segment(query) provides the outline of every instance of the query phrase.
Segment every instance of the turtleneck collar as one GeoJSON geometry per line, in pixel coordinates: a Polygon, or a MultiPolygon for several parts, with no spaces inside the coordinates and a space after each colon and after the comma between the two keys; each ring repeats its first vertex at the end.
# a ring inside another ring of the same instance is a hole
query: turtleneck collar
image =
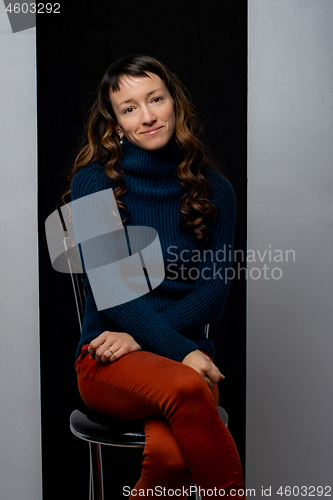
{"type": "Polygon", "coordinates": [[[122,146],[123,154],[120,167],[123,171],[125,175],[138,176],[150,179],[158,179],[175,178],[178,165],[181,163],[181,156],[180,151],[176,144],[171,140],[164,148],[154,151],[149,151],[142,149],[135,145],[129,142],[124,137],[122,146]]]}

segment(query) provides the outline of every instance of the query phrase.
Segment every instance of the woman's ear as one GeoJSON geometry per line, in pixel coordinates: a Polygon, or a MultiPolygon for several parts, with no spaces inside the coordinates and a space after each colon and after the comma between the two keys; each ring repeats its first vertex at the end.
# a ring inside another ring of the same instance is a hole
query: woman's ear
{"type": "Polygon", "coordinates": [[[124,134],[119,126],[116,127],[116,132],[121,140],[122,140],[122,139],[124,135],[124,134]]]}

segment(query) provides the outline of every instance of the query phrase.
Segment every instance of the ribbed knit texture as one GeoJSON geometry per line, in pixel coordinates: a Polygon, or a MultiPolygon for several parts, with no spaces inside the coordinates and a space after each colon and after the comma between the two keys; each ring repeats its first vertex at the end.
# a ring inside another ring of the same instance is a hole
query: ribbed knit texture
{"type": "MultiPolygon", "coordinates": [[[[127,188],[126,192],[121,198],[131,213],[130,218],[126,225],[137,226],[149,226],[157,230],[162,248],[166,273],[166,277],[160,285],[149,293],[127,303],[101,311],[97,310],[91,289],[87,280],[87,298],[84,322],[76,355],[78,356],[83,345],[90,342],[105,330],[130,333],[144,349],[180,362],[188,353],[196,349],[202,350],[214,356],[214,347],[211,341],[205,337],[204,325],[214,320],[222,314],[228,291],[230,281],[226,278],[226,268],[232,267],[233,234],[235,214],[233,191],[228,181],[215,171],[211,170],[205,171],[205,177],[209,180],[211,187],[210,201],[218,208],[218,222],[214,225],[208,245],[196,239],[192,231],[183,229],[178,225],[181,215],[179,207],[181,197],[184,191],[177,180],[176,171],[180,161],[179,152],[176,146],[168,146],[156,152],[146,151],[124,140],[121,165],[127,188]]],[[[110,188],[115,188],[115,184],[106,175],[102,166],[95,163],[81,169],[74,178],[72,184],[72,200],[110,188]]]]}

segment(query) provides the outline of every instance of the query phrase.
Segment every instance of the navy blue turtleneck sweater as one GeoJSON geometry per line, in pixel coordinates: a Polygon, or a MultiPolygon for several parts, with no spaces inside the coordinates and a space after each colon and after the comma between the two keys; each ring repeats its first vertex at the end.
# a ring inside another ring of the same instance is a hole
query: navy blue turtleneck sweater
{"type": "MultiPolygon", "coordinates": [[[[231,266],[235,212],[233,191],[228,181],[215,171],[205,169],[205,176],[211,184],[210,200],[218,209],[218,219],[213,228],[208,245],[196,239],[192,231],[182,229],[179,225],[181,215],[179,207],[181,197],[184,191],[177,180],[176,171],[180,161],[178,148],[169,146],[157,151],[146,151],[124,140],[121,166],[127,189],[121,198],[130,211],[130,218],[126,225],[151,227],[157,230],[161,244],[166,272],[164,281],[149,293],[131,301],[102,311],[97,310],[91,289],[87,280],[87,297],[83,327],[76,355],[78,356],[83,345],[90,342],[104,331],[128,332],[146,350],[180,362],[191,351],[199,349],[214,356],[213,342],[205,337],[204,326],[222,314],[229,287],[226,270],[231,266]]],[[[75,176],[72,183],[72,200],[107,189],[117,187],[105,173],[102,165],[94,163],[81,169],[75,176]]]]}

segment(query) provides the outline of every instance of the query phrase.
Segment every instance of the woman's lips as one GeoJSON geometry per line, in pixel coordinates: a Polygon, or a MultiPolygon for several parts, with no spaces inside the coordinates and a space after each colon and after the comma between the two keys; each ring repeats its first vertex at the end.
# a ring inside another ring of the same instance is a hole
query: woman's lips
{"type": "Polygon", "coordinates": [[[142,135],[153,135],[159,132],[163,127],[162,125],[161,127],[160,127],[146,131],[147,132],[141,132],[142,135]]]}

